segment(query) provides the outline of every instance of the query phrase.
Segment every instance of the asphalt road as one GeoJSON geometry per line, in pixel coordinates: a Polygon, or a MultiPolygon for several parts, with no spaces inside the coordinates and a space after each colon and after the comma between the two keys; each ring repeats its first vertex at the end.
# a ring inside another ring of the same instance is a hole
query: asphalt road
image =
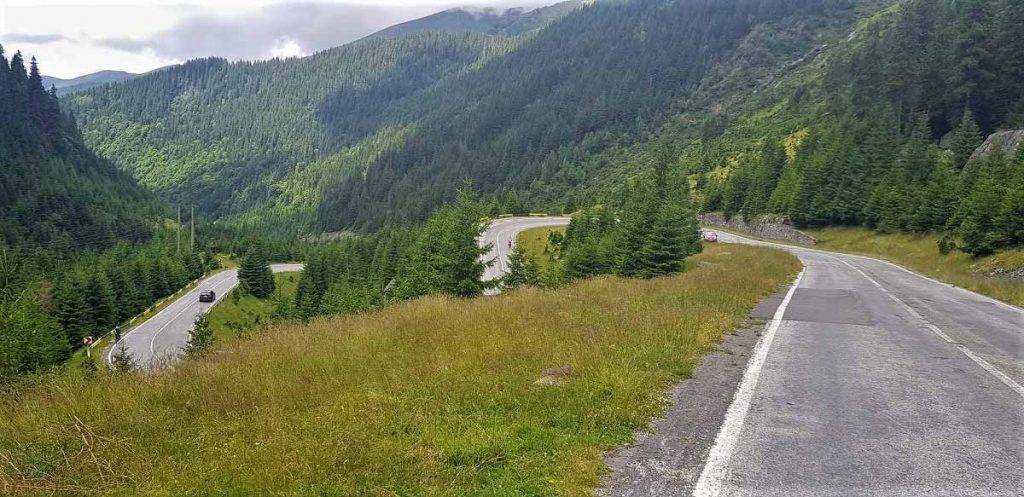
{"type": "Polygon", "coordinates": [[[737,394],[695,488],[695,495],[845,495],[1024,495],[1024,331],[1024,310],[933,280],[879,260],[761,242],[719,232],[721,242],[776,246],[796,254],[806,267],[784,308],[760,368],[748,368],[743,380],[751,385],[749,399],[737,394]]]}
{"type": "MultiPolygon", "coordinates": [[[[119,343],[107,348],[106,358],[109,364],[116,348],[125,347],[142,369],[150,369],[172,361],[182,354],[188,342],[189,334],[197,317],[209,311],[212,307],[226,297],[230,290],[238,285],[237,269],[230,269],[215,274],[204,279],[193,289],[167,306],[154,316],[134,328],[124,335],[119,343]],[[218,299],[213,303],[202,303],[198,301],[199,293],[206,290],[214,290],[218,299]]],[[[302,271],[304,264],[275,264],[270,266],[274,273],[302,271]]]]}
{"type": "Polygon", "coordinates": [[[569,224],[570,218],[566,217],[510,217],[497,219],[490,224],[480,238],[479,243],[481,247],[491,244],[491,250],[481,258],[485,261],[495,261],[485,271],[482,280],[487,281],[499,278],[507,272],[508,257],[514,249],[516,237],[519,233],[527,229],[548,226],[563,226],[569,224]]]}

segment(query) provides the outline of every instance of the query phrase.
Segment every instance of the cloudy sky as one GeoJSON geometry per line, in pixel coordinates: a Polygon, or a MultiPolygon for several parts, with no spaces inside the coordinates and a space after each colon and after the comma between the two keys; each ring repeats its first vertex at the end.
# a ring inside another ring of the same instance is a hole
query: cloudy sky
{"type": "Polygon", "coordinates": [[[506,8],[516,6],[536,7],[556,0],[352,0],[286,2],[282,1],[107,0],[0,0],[0,41],[8,55],[19,49],[27,56],[37,56],[43,74],[64,78],[73,77],[105,69],[142,72],[193,58],[215,55],[233,60],[299,56],[348,42],[388,26],[449,8],[461,6],[506,8]]]}

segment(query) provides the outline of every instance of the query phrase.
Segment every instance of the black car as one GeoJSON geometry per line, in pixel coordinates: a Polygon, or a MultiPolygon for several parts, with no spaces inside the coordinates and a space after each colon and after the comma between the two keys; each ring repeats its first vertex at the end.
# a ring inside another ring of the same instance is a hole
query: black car
{"type": "Polygon", "coordinates": [[[211,290],[203,291],[199,294],[199,302],[213,302],[216,300],[216,296],[215,292],[211,290]]]}

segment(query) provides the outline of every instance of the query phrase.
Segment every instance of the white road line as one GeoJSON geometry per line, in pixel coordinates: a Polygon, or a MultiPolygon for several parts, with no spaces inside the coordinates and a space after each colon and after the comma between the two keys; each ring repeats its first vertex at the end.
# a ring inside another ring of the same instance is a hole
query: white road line
{"type": "MultiPolygon", "coordinates": [[[[930,277],[916,272],[893,262],[878,258],[864,255],[830,251],[798,245],[787,244],[749,238],[727,231],[721,231],[731,236],[750,242],[755,245],[759,244],[787,249],[792,249],[796,251],[803,250],[814,253],[830,256],[841,255],[885,264],[906,273],[942,286],[954,288],[970,294],[974,297],[987,301],[1009,310],[1024,314],[1024,308],[1019,307],[979,293],[945,282],[930,277]]],[[[714,229],[707,229],[701,228],[702,231],[714,231],[714,229]]],[[[729,243],[727,240],[722,242],[729,243]]]]}
{"type": "MultiPolygon", "coordinates": [[[[128,337],[130,336],[140,329],[144,327],[145,324],[157,318],[166,312],[169,312],[170,310],[177,301],[176,300],[147,320],[140,323],[122,336],[119,342],[111,344],[107,359],[108,364],[112,363],[113,355],[117,345],[121,344],[123,348],[127,341],[128,337]]],[[[211,275],[208,279],[212,279],[218,275],[211,275]]],[[[205,282],[201,282],[197,286],[201,285],[205,282]]]]}
{"type": "Polygon", "coordinates": [[[725,418],[713,446],[709,452],[705,465],[693,492],[694,497],[713,497],[719,494],[728,471],[729,462],[741,432],[747,414],[767,355],[775,335],[780,327],[786,310],[795,291],[801,282],[805,271],[801,271],[790,288],[756,346],[749,360],[740,384],[726,413],[725,418]]]}
{"type": "Polygon", "coordinates": [[[921,322],[934,333],[945,341],[953,345],[962,353],[980,366],[993,376],[1015,391],[1024,399],[1024,387],[1013,380],[965,346],[955,341],[951,337],[925,318],[913,308],[890,292],[879,283],[860,269],[837,257],[828,256],[846,265],[861,275],[873,284],[892,300],[921,322]]]}
{"type": "MultiPolygon", "coordinates": [[[[150,346],[151,358],[156,358],[155,347],[155,341],[162,332],[172,323],[186,311],[193,308],[197,302],[193,301],[188,304],[172,318],[166,322],[155,332],[151,338],[150,346]]],[[[232,278],[226,277],[213,284],[214,291],[217,291],[225,282],[230,282],[232,278]]],[[[193,292],[190,292],[180,298],[183,299],[189,296],[193,292]]],[[[229,274],[229,271],[224,272],[229,274]]]]}

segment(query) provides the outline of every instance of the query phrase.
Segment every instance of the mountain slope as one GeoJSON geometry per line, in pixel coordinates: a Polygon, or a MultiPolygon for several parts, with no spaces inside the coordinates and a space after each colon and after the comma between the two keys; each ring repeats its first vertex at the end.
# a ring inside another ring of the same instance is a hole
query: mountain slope
{"type": "MultiPolygon", "coordinates": [[[[898,3],[867,18],[839,38],[822,44],[756,82],[749,91],[723,100],[713,92],[696,95],[669,124],[633,148],[619,152],[621,157],[670,157],[679,174],[688,175],[705,210],[722,210],[728,215],[783,215],[802,225],[862,225],[884,232],[941,233],[941,250],[960,249],[979,256],[1004,247],[1024,244],[1024,163],[1021,157],[997,157],[968,161],[987,133],[1024,126],[1024,47],[1016,29],[1023,17],[1011,0],[975,0],[953,3],[931,0],[911,0],[898,3]]],[[[603,158],[619,165],[603,173],[603,185],[612,185],[631,169],[614,157],[603,158]]],[[[740,64],[722,74],[730,74],[749,64],[740,64]]]]}
{"type": "Polygon", "coordinates": [[[104,70],[70,79],[64,79],[47,76],[42,76],[42,81],[43,87],[48,89],[52,87],[56,88],[58,96],[61,96],[86,90],[93,87],[109,83],[114,83],[124,81],[138,76],[138,74],[122,71],[108,70],[104,70]]]}
{"type": "Polygon", "coordinates": [[[195,60],[120,84],[98,88],[66,98],[65,103],[83,123],[85,139],[101,153],[174,202],[194,203],[205,213],[216,216],[283,217],[282,224],[310,226],[321,183],[335,181],[357,170],[402,132],[400,128],[369,127],[359,132],[359,140],[337,140],[322,121],[325,108],[352,121],[367,120],[385,104],[411,96],[444,77],[463,70],[489,56],[508,50],[509,40],[473,34],[426,33],[394,39],[365,40],[299,59],[230,63],[222,59],[195,60]]]}
{"type": "Polygon", "coordinates": [[[8,61],[0,49],[0,171],[0,243],[17,247],[45,247],[61,254],[92,248],[104,248],[122,240],[140,240],[147,237],[157,208],[154,199],[128,176],[94,154],[84,146],[74,121],[61,114],[55,95],[44,91],[34,59],[28,72],[19,52],[8,61]]]}
{"type": "Polygon", "coordinates": [[[859,15],[853,8],[874,1],[734,0],[724,2],[637,0],[628,2],[599,2],[570,9],[542,28],[516,36],[492,36],[470,33],[425,33],[364,40],[299,60],[230,64],[213,58],[72,96],[65,101],[84,124],[86,138],[101,153],[174,201],[196,202],[205,213],[238,221],[265,222],[311,231],[377,227],[385,223],[422,219],[467,180],[509,209],[546,208],[558,210],[576,205],[570,195],[593,174],[580,165],[595,153],[628,144],[646,135],[672,113],[675,104],[698,89],[707,75],[731,56],[746,40],[782,20],[805,25],[808,32],[831,28],[830,18],[851,24],[859,15]]]}
{"type": "Polygon", "coordinates": [[[482,191],[495,193],[499,203],[518,210],[526,206],[573,210],[575,206],[565,198],[569,189],[586,179],[579,163],[593,153],[640,138],[670,114],[673,103],[697,90],[707,73],[765,25],[791,16],[816,22],[848,12],[859,2],[795,2],[769,0],[753,2],[654,1],[604,2],[576,10],[528,38],[513,51],[472,72],[445,81],[416,101],[381,113],[397,122],[416,120],[418,132],[370,166],[365,177],[352,177],[338,188],[327,191],[328,202],[321,211],[322,228],[332,229],[344,226],[371,228],[386,222],[421,218],[467,179],[482,191]]]}

